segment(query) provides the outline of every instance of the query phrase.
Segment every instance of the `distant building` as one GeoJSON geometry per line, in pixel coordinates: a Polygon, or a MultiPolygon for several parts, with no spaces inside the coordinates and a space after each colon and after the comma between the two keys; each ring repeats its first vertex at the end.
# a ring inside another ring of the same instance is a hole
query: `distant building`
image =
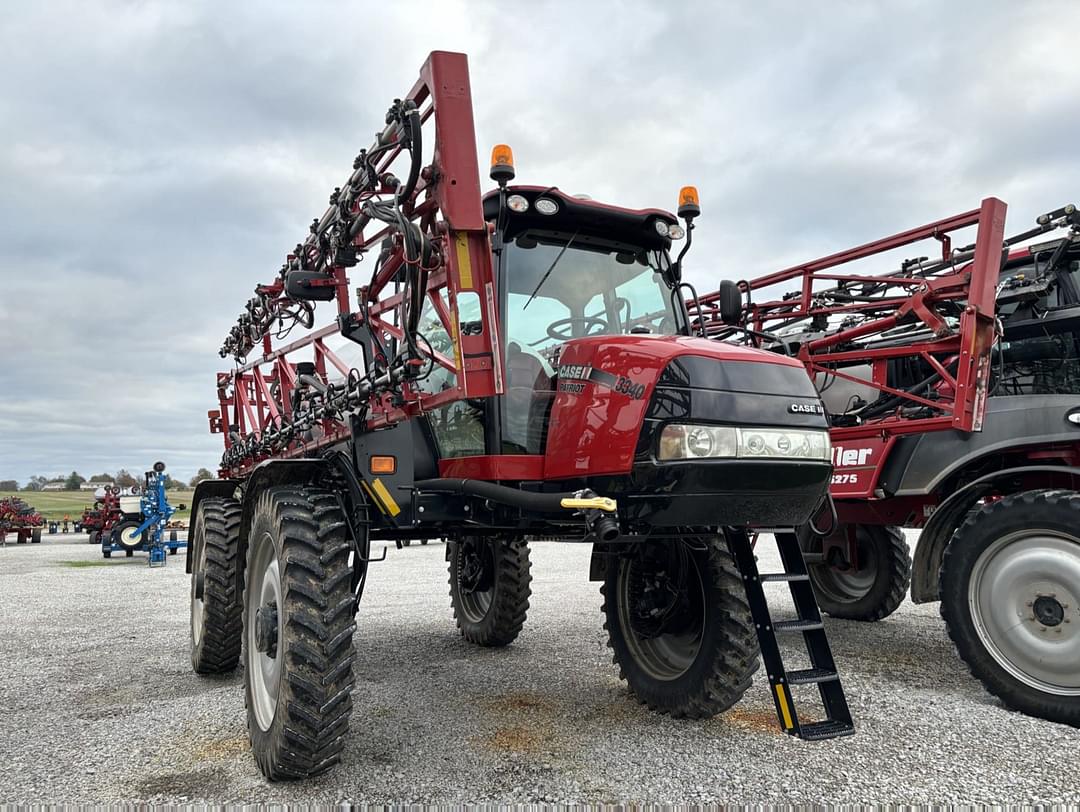
{"type": "Polygon", "coordinates": [[[85,482],[79,485],[79,489],[82,491],[95,491],[106,486],[111,486],[114,484],[111,480],[106,482],[85,482]]]}
{"type": "Polygon", "coordinates": [[[61,491],[65,489],[65,481],[51,481],[53,482],[48,482],[42,486],[42,491],[61,491]]]}

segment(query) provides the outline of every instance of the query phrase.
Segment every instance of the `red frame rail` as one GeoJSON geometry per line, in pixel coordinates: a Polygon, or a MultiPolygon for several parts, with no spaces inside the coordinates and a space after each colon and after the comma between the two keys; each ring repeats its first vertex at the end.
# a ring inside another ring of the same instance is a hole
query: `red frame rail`
{"type": "MultiPolygon", "coordinates": [[[[407,219],[419,227],[435,247],[424,296],[453,342],[452,357],[420,345],[425,358],[453,373],[452,384],[432,394],[406,379],[391,392],[384,389],[372,393],[366,413],[366,427],[373,430],[465,398],[481,398],[503,393],[504,389],[489,230],[484,220],[467,59],[464,54],[434,51],[420,69],[420,77],[404,100],[416,102],[427,138],[433,137],[433,162],[424,168],[412,194],[400,204],[407,219]],[[478,296],[480,330],[459,331],[458,299],[467,294],[478,296]]],[[[316,375],[324,384],[335,374],[345,377],[358,374],[326,346],[326,339],[349,326],[366,325],[385,346],[403,337],[399,316],[403,294],[394,283],[406,259],[400,240],[382,222],[370,221],[351,243],[361,258],[369,251],[379,252],[388,236],[397,240],[368,284],[356,288],[356,311],[352,307],[346,266],[331,266],[338,320],[276,349],[269,334],[261,335],[261,355],[217,376],[218,409],[208,412],[211,433],[223,433],[227,452],[237,442],[251,443],[292,417],[292,394],[298,383],[296,354],[309,348],[316,375]]],[[[347,438],[352,428],[343,420],[325,419],[282,450],[261,456],[297,457],[347,438]]],[[[403,150],[400,143],[378,158],[377,175],[383,179],[403,150]]],[[[222,476],[241,476],[261,460],[255,456],[221,469],[222,476]]],[[[393,194],[392,188],[385,185],[355,200],[352,211],[358,213],[364,201],[393,194]]],[[[261,288],[280,295],[281,280],[261,288]]],[[[310,241],[299,250],[315,252],[310,241]]],[[[326,223],[333,205],[319,222],[326,223]]]]}

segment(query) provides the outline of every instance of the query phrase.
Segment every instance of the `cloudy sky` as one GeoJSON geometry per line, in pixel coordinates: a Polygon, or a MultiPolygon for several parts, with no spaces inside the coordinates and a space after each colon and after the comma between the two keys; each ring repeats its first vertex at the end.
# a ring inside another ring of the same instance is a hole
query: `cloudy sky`
{"type": "Polygon", "coordinates": [[[1041,212],[1080,198],[1080,72],[1075,68],[1080,6],[1075,0],[1016,2],[529,2],[170,3],[11,0],[0,17],[0,478],[145,468],[159,458],[183,479],[220,458],[220,438],[206,433],[221,339],[258,281],[269,281],[373,133],[392,98],[406,93],[430,49],[469,53],[480,153],[499,141],[514,146],[519,182],[550,185],[628,206],[673,206],[679,185],[697,184],[704,210],[686,272],[700,286],[750,276],[970,208],[990,194],[1008,201],[1013,232],[1041,212]]]}

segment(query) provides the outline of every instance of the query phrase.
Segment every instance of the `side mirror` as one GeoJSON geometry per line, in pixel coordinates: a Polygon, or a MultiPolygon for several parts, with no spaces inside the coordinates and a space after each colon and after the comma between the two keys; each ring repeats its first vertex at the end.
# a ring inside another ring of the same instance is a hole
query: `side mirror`
{"type": "Polygon", "coordinates": [[[336,292],[332,277],[320,272],[294,270],[287,273],[285,280],[285,291],[287,296],[295,301],[331,301],[335,298],[336,292]],[[311,284],[317,281],[321,284],[311,284]]]}
{"type": "Polygon", "coordinates": [[[722,280],[718,293],[718,304],[721,321],[725,324],[734,325],[739,323],[742,312],[742,295],[737,284],[730,280],[722,280]]]}

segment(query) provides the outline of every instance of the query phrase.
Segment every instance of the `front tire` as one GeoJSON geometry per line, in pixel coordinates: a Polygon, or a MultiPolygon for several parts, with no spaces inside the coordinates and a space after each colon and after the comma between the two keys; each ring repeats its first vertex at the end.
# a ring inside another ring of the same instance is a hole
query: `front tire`
{"type": "Polygon", "coordinates": [[[212,498],[201,501],[191,536],[194,556],[191,580],[191,602],[190,623],[191,659],[193,670],[199,674],[215,674],[228,672],[236,668],[241,651],[242,631],[242,601],[238,586],[239,534],[242,511],[239,501],[226,498],[212,498]]]}
{"type": "Polygon", "coordinates": [[[248,728],[255,759],[262,773],[270,780],[306,778],[324,772],[339,761],[347,733],[352,700],[354,650],[350,555],[351,546],[346,539],[345,517],[334,494],[308,487],[281,487],[264,490],[256,502],[248,541],[243,616],[245,688],[248,728]]]}
{"type": "Polygon", "coordinates": [[[758,666],[758,643],[742,581],[723,536],[707,535],[642,543],[626,555],[609,555],[602,593],[604,597],[602,608],[614,663],[638,700],[656,711],[678,717],[707,718],[731,708],[752,684],[752,677],[758,666]]]}
{"type": "MultiPolygon", "coordinates": [[[[898,526],[855,525],[858,567],[844,569],[825,563],[808,563],[807,567],[820,610],[834,618],[874,622],[891,615],[902,603],[910,586],[912,562],[905,536],[898,526]]],[[[821,538],[812,538],[804,548],[805,552],[822,552],[821,538]]],[[[840,527],[836,532],[847,533],[847,527],[840,527]]]]}
{"type": "Polygon", "coordinates": [[[1028,491],[999,499],[970,513],[947,546],[940,575],[941,612],[956,649],[975,677],[1008,707],[1040,718],[1080,727],[1080,495],[1074,491],[1028,491]]]}
{"type": "Polygon", "coordinates": [[[507,646],[518,636],[526,619],[531,591],[531,564],[528,545],[524,540],[477,537],[466,537],[449,545],[449,579],[452,610],[458,628],[466,641],[487,647],[507,646]]]}

